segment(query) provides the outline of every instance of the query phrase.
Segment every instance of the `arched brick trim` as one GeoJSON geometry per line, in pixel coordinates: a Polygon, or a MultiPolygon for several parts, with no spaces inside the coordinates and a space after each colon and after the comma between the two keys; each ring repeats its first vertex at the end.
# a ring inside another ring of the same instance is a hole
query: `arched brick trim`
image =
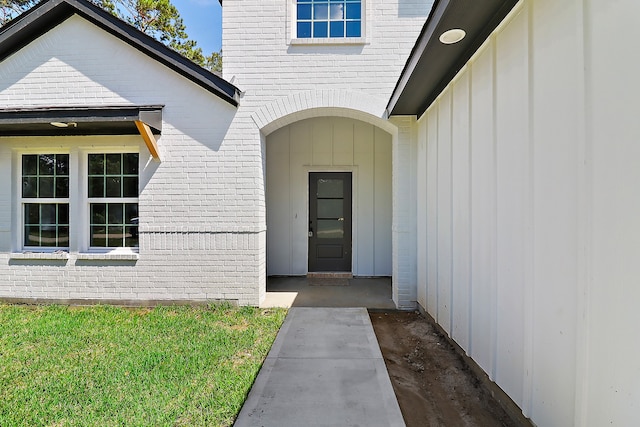
{"type": "Polygon", "coordinates": [[[295,93],[286,97],[278,99],[264,106],[253,113],[251,117],[265,136],[278,129],[300,120],[323,116],[336,116],[352,118],[372,124],[384,130],[393,135],[398,133],[396,126],[383,117],[385,110],[385,100],[363,93],[338,90],[324,90],[320,91],[306,91],[295,93]]]}

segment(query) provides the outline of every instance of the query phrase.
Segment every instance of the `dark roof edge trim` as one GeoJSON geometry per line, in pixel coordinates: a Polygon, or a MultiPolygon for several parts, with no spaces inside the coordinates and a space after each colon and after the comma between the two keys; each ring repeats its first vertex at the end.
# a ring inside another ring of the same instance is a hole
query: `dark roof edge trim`
{"type": "Polygon", "coordinates": [[[412,74],[415,69],[417,64],[425,50],[446,10],[451,0],[436,0],[418,38],[416,43],[412,49],[393,91],[386,108],[386,116],[390,116],[412,74]]]}
{"type": "MultiPolygon", "coordinates": [[[[131,123],[138,121],[146,123],[152,130],[154,134],[160,134],[162,130],[162,117],[163,105],[123,105],[119,106],[62,106],[0,109],[0,128],[6,136],[27,135],[30,128],[36,125],[49,124],[53,122],[74,123],[74,128],[79,124],[103,123],[99,126],[119,126],[124,123],[131,123]]],[[[58,135],[65,133],[59,130],[54,132],[52,127],[51,135],[58,135]]],[[[100,131],[93,131],[90,133],[100,134],[100,131]]],[[[103,134],[110,134],[108,131],[103,134]]]]}
{"type": "Polygon", "coordinates": [[[486,24],[483,28],[483,30],[474,40],[467,50],[462,53],[454,64],[443,77],[439,84],[435,86],[423,103],[417,113],[417,117],[421,117],[425,112],[474,55],[491,35],[518,2],[520,0],[511,0],[501,6],[486,24]]]}
{"type": "MultiPolygon", "coordinates": [[[[415,113],[416,117],[421,117],[440,94],[455,77],[458,73],[467,63],[501,23],[509,14],[519,2],[521,0],[505,0],[502,4],[491,16],[485,23],[482,30],[473,40],[469,47],[459,55],[455,62],[444,74],[438,84],[434,86],[425,99],[425,101],[415,113]]],[[[385,112],[387,116],[391,116],[394,109],[416,65],[424,54],[424,50],[433,35],[433,31],[437,26],[445,14],[446,7],[438,17],[433,14],[429,16],[419,40],[411,54],[390,99],[385,112]],[[424,30],[430,25],[433,20],[431,33],[427,34],[424,30]],[[407,67],[411,63],[411,68],[407,67]]],[[[449,2],[454,0],[445,0],[448,6],[449,2]]],[[[435,10],[437,5],[433,5],[435,10]]]]}
{"type": "Polygon", "coordinates": [[[232,84],[211,72],[199,66],[165,45],[97,6],[85,0],[44,0],[16,18],[0,29],[0,60],[18,50],[31,41],[44,33],[36,30],[30,31],[29,27],[42,25],[47,28],[45,32],[63,22],[74,14],[78,15],[111,34],[138,50],[178,73],[234,106],[238,106],[240,97],[240,90],[232,84]],[[2,52],[2,43],[7,43],[9,52],[2,52]]]}

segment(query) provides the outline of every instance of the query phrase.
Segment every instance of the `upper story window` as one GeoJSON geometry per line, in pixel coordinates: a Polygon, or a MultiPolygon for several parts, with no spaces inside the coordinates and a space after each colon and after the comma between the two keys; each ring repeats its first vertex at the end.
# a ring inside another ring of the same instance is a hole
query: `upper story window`
{"type": "Polygon", "coordinates": [[[297,0],[296,7],[296,30],[297,38],[358,38],[362,36],[362,0],[297,0]]]}

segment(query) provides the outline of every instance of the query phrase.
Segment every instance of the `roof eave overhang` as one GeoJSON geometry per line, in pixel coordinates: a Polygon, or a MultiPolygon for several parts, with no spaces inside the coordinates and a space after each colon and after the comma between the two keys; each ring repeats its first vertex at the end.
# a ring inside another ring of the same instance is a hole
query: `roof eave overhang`
{"type": "Polygon", "coordinates": [[[220,77],[196,64],[149,36],[104,10],[87,1],[79,0],[49,0],[41,2],[0,29],[0,62],[26,45],[75,14],[80,16],[178,73],[234,106],[239,104],[240,90],[230,83],[220,77]]]}
{"type": "Polygon", "coordinates": [[[387,106],[387,115],[410,115],[421,116],[486,40],[520,0],[437,0],[405,65],[387,106]],[[463,29],[467,34],[463,40],[457,43],[448,45],[442,44],[438,39],[443,32],[455,28],[463,29]]]}
{"type": "Polygon", "coordinates": [[[162,105],[148,105],[146,106],[55,107],[20,108],[12,109],[0,109],[0,135],[5,136],[69,136],[92,135],[135,135],[140,133],[136,122],[145,123],[153,135],[159,135],[162,130],[162,105]]]}

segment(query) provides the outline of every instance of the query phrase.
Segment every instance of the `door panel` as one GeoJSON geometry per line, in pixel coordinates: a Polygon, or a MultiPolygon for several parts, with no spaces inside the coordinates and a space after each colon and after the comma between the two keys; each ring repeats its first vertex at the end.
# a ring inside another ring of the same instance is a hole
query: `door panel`
{"type": "Polygon", "coordinates": [[[329,271],[351,271],[352,245],[352,214],[351,210],[352,198],[352,176],[350,172],[311,172],[309,176],[309,240],[308,271],[312,272],[329,271]]]}

